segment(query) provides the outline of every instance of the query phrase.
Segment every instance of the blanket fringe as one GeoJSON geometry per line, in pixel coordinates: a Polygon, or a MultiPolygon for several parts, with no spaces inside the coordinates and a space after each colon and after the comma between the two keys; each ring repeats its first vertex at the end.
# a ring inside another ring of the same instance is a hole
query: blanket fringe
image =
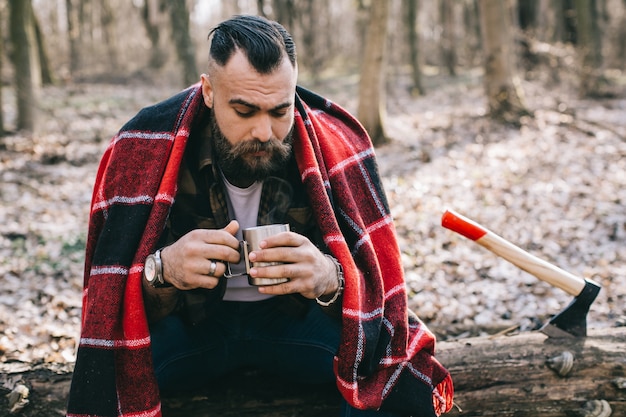
{"type": "Polygon", "coordinates": [[[435,411],[438,416],[451,410],[453,406],[454,388],[451,376],[448,374],[444,380],[440,384],[436,386],[433,392],[433,403],[435,411]]]}

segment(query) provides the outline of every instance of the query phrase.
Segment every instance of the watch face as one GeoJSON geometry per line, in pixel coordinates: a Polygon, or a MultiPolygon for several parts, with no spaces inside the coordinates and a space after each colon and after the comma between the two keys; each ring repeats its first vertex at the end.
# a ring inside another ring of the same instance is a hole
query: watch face
{"type": "Polygon", "coordinates": [[[155,280],[156,274],[156,262],[155,257],[151,255],[146,258],[144,270],[144,275],[146,279],[148,282],[152,282],[155,280]]]}

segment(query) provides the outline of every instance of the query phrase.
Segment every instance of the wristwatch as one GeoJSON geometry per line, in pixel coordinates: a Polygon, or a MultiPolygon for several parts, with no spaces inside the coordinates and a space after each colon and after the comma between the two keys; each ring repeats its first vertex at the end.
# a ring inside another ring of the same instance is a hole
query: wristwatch
{"type": "Polygon", "coordinates": [[[145,261],[144,270],[144,277],[149,284],[151,284],[154,288],[158,288],[171,286],[171,284],[165,281],[163,275],[163,269],[161,257],[161,251],[159,248],[155,253],[148,256],[145,261]]]}

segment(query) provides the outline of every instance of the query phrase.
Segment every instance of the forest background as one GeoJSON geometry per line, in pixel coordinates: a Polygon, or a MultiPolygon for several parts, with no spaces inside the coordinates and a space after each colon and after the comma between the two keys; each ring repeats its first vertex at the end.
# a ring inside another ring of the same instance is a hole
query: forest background
{"type": "Polygon", "coordinates": [[[164,98],[198,80],[206,62],[208,30],[216,23],[236,13],[262,14],[281,22],[292,32],[298,46],[301,84],[330,98],[358,116],[374,139],[381,171],[396,224],[406,272],[409,305],[442,340],[508,330],[533,331],[567,304],[572,296],[541,281],[439,225],[442,211],[449,207],[475,219],[521,247],[577,275],[596,280],[604,287],[590,314],[590,327],[626,325],[626,98],[626,0],[441,0],[437,1],[389,0],[166,1],[162,0],[11,0],[0,3],[0,132],[0,358],[5,362],[72,364],[79,335],[85,237],[91,190],[100,156],[117,129],[142,107],[164,98]]]}

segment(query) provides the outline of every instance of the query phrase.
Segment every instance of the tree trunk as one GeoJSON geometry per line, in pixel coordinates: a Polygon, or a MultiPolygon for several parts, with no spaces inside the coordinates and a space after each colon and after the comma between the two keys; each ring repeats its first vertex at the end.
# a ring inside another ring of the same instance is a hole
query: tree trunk
{"type": "Polygon", "coordinates": [[[66,0],[67,28],[69,48],[69,72],[72,77],[80,69],[80,47],[79,38],[80,32],[78,14],[78,9],[75,7],[74,0],[66,0]]]}
{"type": "Polygon", "coordinates": [[[517,0],[517,5],[519,25],[522,31],[529,33],[530,35],[534,35],[537,25],[538,10],[539,4],[539,0],[517,0]]]}
{"type": "Polygon", "coordinates": [[[52,70],[50,66],[45,39],[40,27],[40,25],[36,15],[33,14],[33,19],[36,42],[37,51],[38,55],[38,60],[40,64],[41,70],[41,79],[42,85],[50,85],[54,83],[54,78],[52,70]]]}
{"type": "Polygon", "coordinates": [[[12,45],[11,55],[15,70],[15,81],[17,104],[17,129],[34,132],[36,128],[38,92],[41,82],[40,77],[40,67],[37,59],[36,42],[34,30],[32,5],[30,0],[10,0],[10,34],[12,45]]]}
{"type": "Polygon", "coordinates": [[[115,20],[114,13],[109,0],[102,0],[100,3],[100,21],[108,53],[108,66],[110,70],[119,70],[118,47],[115,25],[115,20]]]}
{"type": "Polygon", "coordinates": [[[484,66],[485,70],[484,81],[490,116],[494,119],[519,126],[521,117],[529,114],[523,101],[521,88],[516,74],[512,49],[512,37],[510,32],[511,22],[511,16],[508,9],[502,0],[479,0],[484,55],[484,66]]]}
{"type": "Polygon", "coordinates": [[[360,75],[357,117],[371,136],[374,145],[379,145],[388,142],[384,128],[385,114],[385,91],[383,82],[385,70],[385,58],[384,54],[388,24],[389,2],[385,1],[373,1],[370,6],[369,20],[366,37],[364,57],[360,75]]]}
{"type": "MultiPolygon", "coordinates": [[[[4,117],[3,94],[3,84],[4,83],[0,82],[0,136],[4,135],[5,131],[4,117]]],[[[4,37],[0,36],[0,74],[4,73],[3,72],[5,47],[4,46],[4,37]]],[[[5,3],[0,3],[0,33],[4,33],[3,28],[4,30],[5,7],[5,3]]]]}
{"type": "Polygon", "coordinates": [[[467,55],[468,66],[473,67],[476,60],[477,52],[482,51],[482,44],[480,22],[477,0],[469,0],[463,3],[463,14],[465,37],[463,43],[463,47],[466,51],[467,55]]]}
{"type": "Polygon", "coordinates": [[[185,0],[173,0],[168,2],[169,7],[173,39],[179,61],[179,68],[181,68],[183,73],[183,78],[182,82],[186,86],[193,84],[199,81],[199,76],[195,56],[195,47],[191,38],[189,30],[189,12],[187,8],[185,0]]]}
{"type": "Polygon", "coordinates": [[[602,70],[602,48],[600,31],[598,23],[598,17],[596,0],[575,0],[577,24],[577,51],[579,56],[580,86],[580,95],[583,97],[597,97],[602,95],[601,91],[604,84],[602,70]]]}
{"type": "MultiPolygon", "coordinates": [[[[455,407],[445,416],[482,417],[577,417],[626,416],[626,327],[590,330],[587,339],[547,339],[542,333],[526,332],[512,336],[469,338],[437,343],[437,357],[451,372],[455,386],[455,407]],[[604,414],[593,414],[584,411],[593,407],[606,410],[604,414]],[[569,362],[572,368],[566,372],[569,362]]],[[[264,373],[244,372],[222,379],[218,385],[191,392],[163,397],[163,415],[167,417],[198,417],[273,416],[324,417],[338,415],[339,395],[333,385],[321,386],[287,383],[264,373]]],[[[29,401],[19,415],[23,417],[46,417],[59,416],[64,409],[71,378],[71,366],[48,364],[33,365],[12,362],[0,365],[0,416],[8,416],[6,394],[20,384],[29,389],[29,401]]]]}
{"type": "Polygon", "coordinates": [[[456,76],[457,55],[456,54],[456,41],[455,30],[456,26],[454,16],[454,5],[456,2],[452,0],[441,0],[440,7],[440,19],[442,28],[441,45],[441,51],[443,64],[449,75],[456,76]]]}
{"type": "Polygon", "coordinates": [[[277,21],[282,25],[291,33],[293,33],[294,27],[294,19],[296,16],[296,7],[293,0],[272,0],[273,7],[273,11],[276,22],[277,21]]]}
{"type": "Polygon", "coordinates": [[[419,56],[419,36],[417,28],[417,20],[418,16],[419,0],[404,0],[403,3],[405,9],[404,13],[406,17],[405,23],[409,48],[412,82],[411,94],[414,96],[424,95],[425,93],[422,81],[422,74],[419,56]]]}
{"type": "Polygon", "coordinates": [[[623,3],[622,9],[623,9],[620,28],[620,35],[619,39],[620,39],[618,47],[618,51],[620,59],[620,63],[621,67],[623,73],[626,73],[626,42],[623,40],[626,39],[626,0],[623,0],[622,5],[623,3]]]}
{"type": "Polygon", "coordinates": [[[159,8],[159,0],[145,0],[142,7],[142,20],[146,33],[151,44],[150,52],[149,67],[156,69],[161,69],[164,65],[166,61],[166,55],[161,44],[160,32],[161,14],[159,8]]]}
{"type": "Polygon", "coordinates": [[[556,2],[556,7],[559,9],[562,28],[561,37],[562,42],[570,43],[576,45],[578,41],[575,12],[575,0],[564,0],[561,2],[556,2]]]}
{"type": "Polygon", "coordinates": [[[304,12],[300,14],[300,22],[303,33],[302,38],[302,43],[304,54],[300,56],[304,67],[308,68],[314,84],[318,82],[320,77],[319,62],[319,52],[316,47],[316,42],[319,32],[319,0],[315,2],[312,0],[306,0],[303,2],[304,12]]]}
{"type": "Polygon", "coordinates": [[[526,333],[510,336],[463,339],[453,342],[438,343],[438,358],[452,374],[456,389],[455,403],[462,411],[452,409],[449,416],[517,417],[526,416],[561,417],[626,416],[626,327],[592,330],[587,338],[577,339],[550,339],[540,333],[526,333]],[[606,408],[607,404],[614,414],[583,414],[584,407],[606,408]]]}

